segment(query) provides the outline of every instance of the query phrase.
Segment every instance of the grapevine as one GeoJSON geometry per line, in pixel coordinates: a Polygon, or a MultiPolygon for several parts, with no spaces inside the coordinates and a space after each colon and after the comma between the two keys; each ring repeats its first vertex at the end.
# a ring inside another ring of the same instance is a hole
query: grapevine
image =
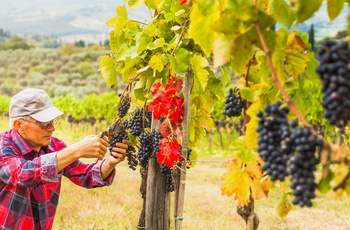
{"type": "MultiPolygon", "coordinates": [[[[152,112],[153,120],[160,121],[158,143],[152,147],[152,153],[147,153],[145,144],[139,145],[143,156],[148,159],[154,156],[160,167],[166,167],[173,171],[176,164],[185,160],[179,153],[183,140],[181,134],[181,123],[184,121],[182,83],[187,70],[191,69],[190,81],[186,86],[190,88],[191,96],[190,112],[191,116],[189,146],[194,147],[215,127],[211,109],[217,101],[224,101],[226,88],[239,88],[239,94],[236,90],[230,89],[225,107],[224,115],[231,117],[244,115],[244,122],[240,138],[231,142],[241,144],[235,150],[234,159],[228,163],[228,170],[222,188],[222,193],[235,198],[238,202],[238,207],[248,207],[247,222],[256,220],[253,206],[254,200],[258,200],[268,195],[268,179],[284,181],[289,176],[294,197],[293,204],[301,206],[311,206],[317,183],[313,175],[316,164],[322,163],[322,179],[327,178],[331,171],[326,162],[344,162],[344,154],[327,141],[328,136],[322,137],[311,124],[316,120],[325,126],[318,104],[322,100],[325,113],[330,125],[334,124],[345,132],[349,114],[346,96],[347,86],[344,74],[348,70],[344,60],[333,80],[328,78],[330,66],[335,67],[323,55],[333,56],[347,53],[347,47],[343,44],[336,48],[327,48],[318,54],[321,64],[317,71],[322,81],[322,90],[315,69],[318,64],[305,33],[284,28],[276,29],[274,25],[281,24],[289,28],[293,25],[303,22],[319,9],[322,0],[308,4],[303,1],[241,1],[222,2],[184,1],[159,4],[145,0],[146,4],[154,14],[147,24],[128,19],[125,7],[118,7],[116,16],[107,23],[115,29],[111,34],[111,55],[101,59],[101,71],[110,85],[116,86],[116,71],[120,74],[134,92],[130,91],[137,104],[144,104],[142,132],[138,138],[138,144],[144,143],[145,136],[151,133],[144,111],[152,112]],[[238,109],[230,111],[235,103],[228,100],[234,96],[239,98],[238,109]],[[264,162],[262,167],[269,177],[260,169],[261,157],[264,162]],[[300,165],[301,161],[309,166],[308,170],[300,165]],[[318,148],[323,148],[319,155],[315,154],[318,148]],[[306,195],[299,192],[301,188],[306,191],[306,195]],[[271,105],[274,101],[285,101],[280,103],[271,105]],[[264,112],[256,113],[264,107],[264,112]],[[253,192],[260,188],[260,193],[253,192]],[[243,177],[245,183],[240,183],[243,177]]],[[[344,4],[330,0],[326,2],[332,9],[329,13],[332,20],[336,18],[344,4]]],[[[130,133],[131,128],[128,124],[129,135],[137,137],[137,132],[130,133]]],[[[139,3],[129,2],[131,7],[137,8],[139,3]]],[[[330,126],[326,124],[325,129],[331,130],[330,126]]],[[[250,226],[257,226],[255,222],[250,226]]]]}

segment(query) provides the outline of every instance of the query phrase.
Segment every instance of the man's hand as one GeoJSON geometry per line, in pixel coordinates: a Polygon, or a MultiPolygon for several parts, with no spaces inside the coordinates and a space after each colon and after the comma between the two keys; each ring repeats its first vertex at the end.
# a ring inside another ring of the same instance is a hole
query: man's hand
{"type": "Polygon", "coordinates": [[[67,147],[67,149],[69,149],[79,154],[78,157],[81,158],[97,158],[101,161],[103,159],[107,151],[108,146],[109,148],[109,143],[97,135],[90,135],[75,143],[67,147]]]}
{"type": "Polygon", "coordinates": [[[110,153],[111,155],[108,160],[111,164],[115,164],[115,165],[125,160],[126,153],[128,148],[127,141],[128,140],[123,140],[122,143],[116,143],[116,145],[112,147],[112,151],[110,153]]]}
{"type": "Polygon", "coordinates": [[[101,167],[101,175],[103,179],[106,179],[110,174],[118,163],[124,161],[127,149],[128,149],[127,140],[123,140],[122,143],[115,143],[117,144],[113,147],[112,148],[111,154],[103,163],[101,167]]]}

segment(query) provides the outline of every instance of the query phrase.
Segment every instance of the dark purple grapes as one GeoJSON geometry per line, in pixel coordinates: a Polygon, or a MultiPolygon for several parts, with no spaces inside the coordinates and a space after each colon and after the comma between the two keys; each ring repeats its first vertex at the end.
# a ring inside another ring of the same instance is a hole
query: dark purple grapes
{"type": "Polygon", "coordinates": [[[153,136],[151,132],[142,132],[139,136],[138,138],[139,142],[138,156],[139,164],[144,167],[146,166],[149,160],[152,155],[153,151],[153,144],[152,146],[153,140],[153,136]]]}
{"type": "Polygon", "coordinates": [[[290,177],[291,184],[290,186],[293,190],[294,197],[292,203],[301,207],[307,206],[308,207],[313,206],[311,201],[315,196],[315,192],[317,185],[315,182],[315,178],[314,173],[316,170],[316,166],[319,162],[315,155],[316,148],[323,145],[323,141],[313,134],[311,132],[308,128],[303,128],[299,127],[294,129],[290,137],[289,143],[291,148],[292,154],[290,158],[287,165],[287,170],[290,177]]]}
{"type": "Polygon", "coordinates": [[[270,176],[272,181],[278,180],[280,181],[284,181],[287,174],[286,166],[288,158],[288,147],[287,140],[290,134],[290,128],[288,122],[287,115],[289,111],[289,107],[282,107],[282,102],[277,102],[272,105],[268,105],[264,108],[264,112],[257,112],[258,120],[258,124],[257,128],[258,136],[258,148],[257,150],[260,156],[264,160],[264,164],[260,167],[270,176]]]}
{"type": "Polygon", "coordinates": [[[130,98],[126,96],[121,96],[120,100],[120,104],[118,109],[119,115],[120,118],[126,117],[124,116],[127,114],[130,107],[130,98]]]}
{"type": "Polygon", "coordinates": [[[173,192],[175,190],[175,186],[173,182],[172,176],[172,172],[171,169],[164,164],[160,166],[160,171],[165,174],[166,180],[167,191],[169,192],[173,192]]]}
{"type": "Polygon", "coordinates": [[[225,100],[225,109],[224,114],[228,116],[229,117],[237,117],[241,115],[245,102],[241,97],[240,92],[237,91],[237,89],[233,89],[231,88],[225,100]]]}
{"type": "Polygon", "coordinates": [[[128,126],[130,129],[130,133],[135,136],[139,136],[142,132],[143,131],[142,126],[142,115],[140,111],[141,110],[137,110],[134,114],[129,120],[128,122],[128,126]]]}
{"type": "Polygon", "coordinates": [[[322,88],[321,90],[323,94],[322,102],[322,106],[325,110],[324,118],[328,119],[329,123],[338,127],[339,128],[345,127],[350,119],[350,70],[349,66],[350,60],[350,50],[347,42],[342,41],[338,42],[329,40],[326,40],[322,45],[317,52],[318,59],[320,64],[316,70],[322,81],[322,88]]]}

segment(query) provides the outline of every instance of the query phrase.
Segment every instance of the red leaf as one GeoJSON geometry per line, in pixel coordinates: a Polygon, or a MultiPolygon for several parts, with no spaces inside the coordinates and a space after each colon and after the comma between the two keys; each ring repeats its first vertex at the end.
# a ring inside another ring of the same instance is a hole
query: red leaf
{"type": "Polygon", "coordinates": [[[165,90],[171,89],[175,89],[175,90],[177,93],[181,91],[182,89],[182,85],[183,83],[181,79],[180,78],[176,78],[173,76],[172,75],[171,79],[169,79],[165,86],[165,90]]]}
{"type": "Polygon", "coordinates": [[[151,87],[152,96],[154,96],[154,94],[156,94],[159,90],[161,86],[161,83],[157,81],[153,83],[151,87]]]}
{"type": "Polygon", "coordinates": [[[179,0],[179,4],[182,5],[187,4],[191,1],[189,0],[179,0]]]}
{"type": "Polygon", "coordinates": [[[172,133],[172,131],[170,127],[169,128],[169,124],[166,119],[159,127],[159,131],[163,137],[166,137],[172,133]]]}
{"type": "Polygon", "coordinates": [[[148,111],[153,111],[153,115],[154,119],[157,119],[163,115],[167,115],[168,113],[168,111],[171,107],[171,105],[166,97],[165,93],[162,91],[158,91],[153,97],[153,99],[148,106],[148,111]]]}
{"type": "Polygon", "coordinates": [[[161,143],[159,147],[160,151],[156,154],[157,159],[159,164],[161,165],[165,164],[167,167],[172,168],[174,167],[175,162],[177,162],[181,160],[185,160],[185,159],[180,153],[179,155],[180,144],[176,141],[178,140],[169,141],[168,139],[164,138],[159,142],[161,143]]]}

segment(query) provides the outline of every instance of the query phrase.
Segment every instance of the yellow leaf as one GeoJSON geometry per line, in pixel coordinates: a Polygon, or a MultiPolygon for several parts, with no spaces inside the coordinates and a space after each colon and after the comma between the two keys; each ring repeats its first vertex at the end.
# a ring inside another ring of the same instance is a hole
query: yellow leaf
{"type": "Polygon", "coordinates": [[[253,184],[251,190],[252,188],[252,198],[255,200],[259,200],[263,198],[267,197],[267,196],[269,192],[269,188],[270,180],[268,177],[265,177],[260,180],[255,179],[253,180],[253,184]]]}
{"type": "Polygon", "coordinates": [[[224,195],[230,196],[234,195],[234,199],[238,201],[238,206],[241,207],[247,205],[248,205],[250,197],[250,188],[252,184],[252,180],[249,175],[246,171],[242,171],[242,162],[237,158],[235,158],[227,164],[227,170],[228,172],[224,174],[222,178],[224,182],[221,188],[223,196],[224,195]]]}
{"type": "Polygon", "coordinates": [[[295,52],[299,52],[301,53],[307,50],[308,48],[308,47],[296,33],[295,31],[291,31],[288,36],[285,48],[284,49],[286,53],[295,52]]]}
{"type": "Polygon", "coordinates": [[[262,171],[260,167],[257,163],[258,162],[251,162],[247,164],[245,169],[244,169],[248,174],[248,175],[254,179],[259,180],[261,179],[263,175],[262,171]]]}

